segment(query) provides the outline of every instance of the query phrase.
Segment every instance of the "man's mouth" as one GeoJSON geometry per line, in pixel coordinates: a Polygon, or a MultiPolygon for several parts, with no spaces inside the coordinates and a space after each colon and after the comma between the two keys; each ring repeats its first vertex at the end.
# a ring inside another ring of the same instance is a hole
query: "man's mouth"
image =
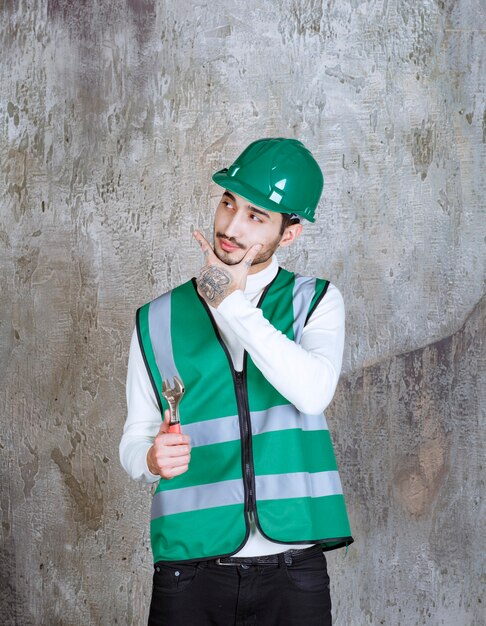
{"type": "Polygon", "coordinates": [[[242,246],[233,243],[227,239],[224,238],[219,236],[218,238],[222,249],[227,252],[233,252],[237,250],[241,250],[242,246]]]}

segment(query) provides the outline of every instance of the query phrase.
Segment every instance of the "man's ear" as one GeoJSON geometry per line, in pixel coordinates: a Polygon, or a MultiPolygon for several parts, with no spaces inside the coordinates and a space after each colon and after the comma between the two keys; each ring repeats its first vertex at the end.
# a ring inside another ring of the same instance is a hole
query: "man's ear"
{"type": "Polygon", "coordinates": [[[279,244],[280,247],[286,247],[290,245],[301,235],[303,228],[302,224],[298,223],[296,224],[292,224],[286,227],[279,244]]]}

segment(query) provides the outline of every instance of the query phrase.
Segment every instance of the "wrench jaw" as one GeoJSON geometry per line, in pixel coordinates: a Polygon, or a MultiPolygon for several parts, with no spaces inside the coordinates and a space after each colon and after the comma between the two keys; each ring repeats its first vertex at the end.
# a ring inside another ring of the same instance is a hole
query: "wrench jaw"
{"type": "Polygon", "coordinates": [[[184,393],[184,386],[181,379],[177,376],[174,376],[173,380],[173,384],[172,386],[166,378],[162,382],[162,394],[169,406],[170,416],[170,427],[175,427],[176,425],[180,428],[179,404],[184,393]]]}

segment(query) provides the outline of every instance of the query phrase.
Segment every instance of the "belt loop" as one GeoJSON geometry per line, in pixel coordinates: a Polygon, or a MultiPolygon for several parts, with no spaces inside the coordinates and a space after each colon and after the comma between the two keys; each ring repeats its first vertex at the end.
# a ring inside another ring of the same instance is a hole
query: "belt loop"
{"type": "Polygon", "coordinates": [[[286,562],[285,553],[281,552],[282,553],[278,553],[278,564],[279,568],[283,568],[286,567],[286,562]]]}
{"type": "Polygon", "coordinates": [[[291,566],[293,562],[292,551],[290,550],[287,551],[283,553],[283,554],[286,566],[291,566]]]}

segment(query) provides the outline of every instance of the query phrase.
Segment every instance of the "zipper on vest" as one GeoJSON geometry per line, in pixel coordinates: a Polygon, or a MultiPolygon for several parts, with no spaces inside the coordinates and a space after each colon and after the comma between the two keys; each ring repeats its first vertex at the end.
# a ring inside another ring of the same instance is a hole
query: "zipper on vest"
{"type": "MultiPolygon", "coordinates": [[[[243,545],[248,540],[249,532],[250,513],[257,524],[255,485],[255,478],[253,462],[251,422],[248,399],[247,378],[247,361],[248,353],[244,351],[243,371],[236,371],[230,354],[227,347],[222,339],[217,325],[206,302],[198,293],[196,279],[193,277],[192,281],[194,289],[211,322],[217,339],[227,358],[235,387],[241,440],[243,481],[245,502],[244,511],[247,533],[243,545]]],[[[257,305],[259,309],[268,291],[280,272],[280,267],[276,276],[264,289],[257,305]]]]}
{"type": "Polygon", "coordinates": [[[252,455],[251,423],[249,410],[246,377],[246,352],[245,354],[245,365],[243,371],[234,371],[234,375],[237,397],[238,411],[240,423],[245,490],[245,510],[253,513],[255,510],[255,480],[252,455]]]}

